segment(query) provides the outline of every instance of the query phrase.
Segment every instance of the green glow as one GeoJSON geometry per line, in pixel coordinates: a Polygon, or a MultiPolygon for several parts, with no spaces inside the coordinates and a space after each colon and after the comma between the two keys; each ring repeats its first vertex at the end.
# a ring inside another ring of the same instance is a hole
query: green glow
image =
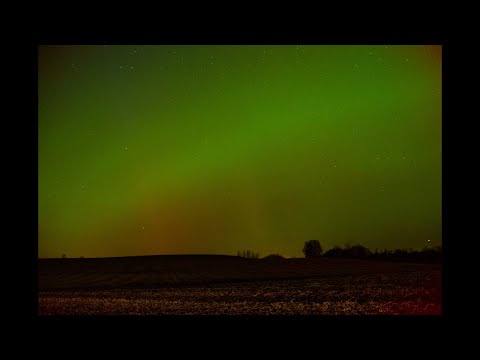
{"type": "Polygon", "coordinates": [[[62,254],[87,257],[187,253],[235,254],[237,250],[250,248],[264,255],[277,252],[287,256],[300,256],[304,240],[319,239],[324,248],[359,242],[371,248],[420,248],[441,244],[441,46],[40,46],[39,56],[39,257],[54,257],[62,254]]]}

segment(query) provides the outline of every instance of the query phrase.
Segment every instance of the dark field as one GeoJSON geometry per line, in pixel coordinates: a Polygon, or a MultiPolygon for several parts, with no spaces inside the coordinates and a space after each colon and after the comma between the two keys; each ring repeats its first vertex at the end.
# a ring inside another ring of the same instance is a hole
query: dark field
{"type": "Polygon", "coordinates": [[[354,314],[441,314],[441,273],[439,265],[393,263],[357,260],[323,259],[289,259],[273,261],[225,256],[153,256],[145,257],[95,259],[52,259],[39,261],[39,314],[145,314],[176,315],[185,314],[254,315],[273,314],[277,315],[354,314]]]}

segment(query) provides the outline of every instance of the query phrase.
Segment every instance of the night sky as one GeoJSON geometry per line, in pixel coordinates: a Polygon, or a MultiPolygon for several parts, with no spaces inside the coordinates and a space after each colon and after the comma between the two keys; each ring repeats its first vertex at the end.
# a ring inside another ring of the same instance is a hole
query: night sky
{"type": "Polygon", "coordinates": [[[64,253],[69,257],[98,257],[165,254],[236,254],[237,250],[251,249],[263,256],[273,253],[301,257],[304,241],[317,238],[325,249],[338,245],[361,243],[371,249],[422,248],[441,244],[441,65],[441,46],[103,46],[40,46],[38,50],[38,161],[38,209],[39,257],[58,257],[64,253]]]}

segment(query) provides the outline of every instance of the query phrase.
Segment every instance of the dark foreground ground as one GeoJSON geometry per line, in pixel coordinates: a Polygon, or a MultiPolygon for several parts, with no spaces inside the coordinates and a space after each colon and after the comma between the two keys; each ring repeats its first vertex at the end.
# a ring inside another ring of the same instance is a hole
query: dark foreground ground
{"type": "Polygon", "coordinates": [[[288,259],[281,261],[272,261],[224,256],[157,256],[149,257],[97,259],[61,259],[39,260],[39,314],[54,314],[106,315],[110,314],[159,315],[265,315],[369,314],[441,314],[441,274],[440,265],[391,263],[359,260],[323,259],[288,259]]]}
{"type": "Polygon", "coordinates": [[[94,315],[127,314],[132,315],[355,315],[400,314],[407,315],[426,314],[441,315],[440,271],[432,272],[419,272],[365,275],[311,280],[292,280],[220,284],[208,286],[150,289],[130,289],[83,291],[57,291],[39,293],[39,314],[94,315]]]}

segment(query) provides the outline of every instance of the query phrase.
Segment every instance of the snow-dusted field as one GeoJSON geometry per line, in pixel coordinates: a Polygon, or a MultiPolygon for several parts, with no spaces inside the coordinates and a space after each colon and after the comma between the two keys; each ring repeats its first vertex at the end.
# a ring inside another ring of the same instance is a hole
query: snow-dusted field
{"type": "Polygon", "coordinates": [[[337,276],[321,279],[261,281],[204,285],[163,287],[155,289],[64,290],[42,291],[39,294],[39,315],[112,315],[117,314],[130,315],[325,315],[426,314],[441,315],[441,272],[437,270],[425,271],[371,274],[348,276],[337,276]]]}

